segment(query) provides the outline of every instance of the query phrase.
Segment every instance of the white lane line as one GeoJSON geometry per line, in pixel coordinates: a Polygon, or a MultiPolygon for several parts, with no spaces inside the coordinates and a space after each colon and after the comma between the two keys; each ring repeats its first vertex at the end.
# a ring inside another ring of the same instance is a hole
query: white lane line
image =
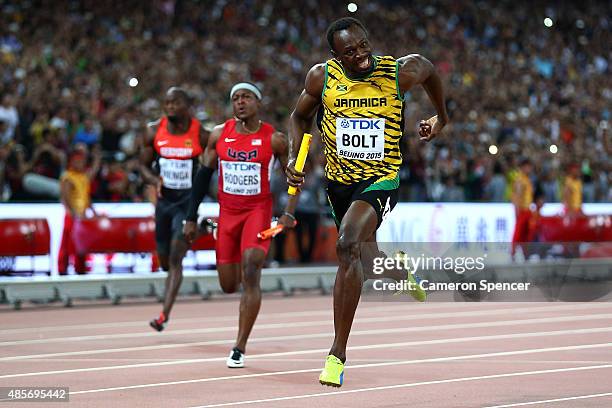
{"type": "MultiPolygon", "coordinates": [[[[344,370],[351,370],[365,368],[371,368],[404,365],[410,365],[428,363],[435,363],[486,358],[493,357],[521,355],[561,351],[565,351],[611,347],[612,343],[603,343],[601,344],[595,344],[568,346],[547,348],[518,350],[514,351],[452,356],[431,358],[416,360],[404,360],[388,362],[382,362],[369,364],[347,365],[344,370]]],[[[295,374],[313,372],[317,372],[321,370],[320,366],[317,368],[249,374],[230,376],[214,377],[167,382],[134,385],[87,390],[71,392],[71,395],[94,393],[112,391],[147,388],[171,385],[175,385],[230,380],[295,374]]]]}
{"type": "MultiPolygon", "coordinates": [[[[13,334],[46,332],[74,330],[99,329],[129,327],[141,327],[147,325],[147,320],[136,320],[138,321],[115,322],[88,324],[60,325],[7,329],[0,329],[0,336],[5,335],[13,334]]],[[[331,307],[326,309],[298,312],[263,313],[258,316],[258,320],[267,319],[288,317],[292,318],[314,316],[327,316],[333,313],[331,307]]],[[[236,313],[229,315],[204,317],[194,318],[182,318],[172,319],[172,324],[199,323],[203,325],[209,322],[222,321],[237,319],[236,313]]],[[[373,307],[363,307],[358,310],[357,314],[365,314],[369,312],[392,311],[402,311],[407,308],[414,307],[415,303],[403,303],[402,305],[373,307]]],[[[435,309],[443,308],[454,309],[446,303],[426,304],[428,309],[435,305],[435,309]]]]}
{"type": "MultiPolygon", "coordinates": [[[[506,359],[487,359],[480,361],[485,364],[487,363],[496,365],[505,364],[566,364],[570,363],[575,364],[582,364],[587,365],[591,364],[595,365],[606,364],[612,364],[612,359],[606,358],[595,360],[586,360],[564,359],[530,359],[520,360],[514,359],[510,360],[506,359]]],[[[271,359],[265,359],[265,361],[269,361],[271,359]]],[[[103,358],[98,360],[103,361],[103,358]]],[[[280,361],[282,359],[277,359],[280,361]]]]}
{"type": "Polygon", "coordinates": [[[584,399],[597,398],[609,396],[612,396],[612,391],[607,393],[594,394],[569,397],[561,398],[535,401],[503,405],[489,406],[483,408],[505,408],[522,406],[542,404],[546,404],[556,402],[568,401],[575,400],[584,399]]]}
{"type": "MultiPolygon", "coordinates": [[[[505,320],[489,322],[468,323],[439,325],[415,326],[399,328],[362,330],[355,330],[351,332],[351,336],[403,333],[439,330],[500,327],[533,324],[542,324],[578,321],[586,321],[612,319],[612,314],[593,314],[589,315],[565,316],[550,318],[542,318],[511,320],[505,320]]],[[[114,353],[169,349],[200,346],[218,345],[234,343],[234,338],[224,340],[214,340],[197,342],[179,343],[145,346],[74,351],[68,352],[22,355],[4,357],[0,358],[0,362],[44,358],[114,353]]],[[[323,338],[331,337],[331,332],[319,333],[281,336],[261,337],[249,339],[250,343],[323,338]]]]}
{"type": "MultiPolygon", "coordinates": [[[[486,336],[481,336],[420,341],[415,341],[394,343],[374,344],[348,347],[348,350],[367,350],[396,347],[404,347],[421,345],[442,344],[448,344],[469,341],[488,341],[496,339],[523,338],[546,336],[554,336],[570,334],[577,334],[576,332],[584,330],[607,332],[612,329],[609,326],[604,328],[575,330],[570,330],[536,333],[531,332],[527,333],[486,336]]],[[[226,357],[214,357],[210,358],[175,360],[152,363],[133,364],[58,370],[1,375],[0,379],[5,378],[12,378],[84,372],[90,372],[151,367],[192,364],[211,362],[225,361],[226,357]]],[[[250,360],[264,357],[274,357],[300,355],[327,352],[329,348],[321,348],[317,349],[311,349],[285,352],[267,353],[252,355],[248,357],[250,360]]]]}
{"type": "Polygon", "coordinates": [[[612,365],[600,365],[596,366],[576,367],[556,369],[516,372],[481,376],[454,378],[450,379],[400,384],[385,386],[363,388],[351,390],[309,394],[254,400],[240,401],[233,402],[198,406],[193,408],[210,408],[227,406],[242,405],[302,399],[320,397],[333,397],[341,395],[365,392],[414,387],[428,385],[475,381],[502,378],[537,375],[577,371],[594,370],[612,368],[612,365]]]}
{"type": "MultiPolygon", "coordinates": [[[[608,359],[596,360],[575,360],[571,359],[555,360],[519,360],[497,359],[485,359],[480,362],[486,364],[504,365],[527,364],[531,365],[550,364],[564,365],[569,363],[578,365],[579,364],[587,365],[592,364],[612,364],[612,360],[608,359]]],[[[82,362],[99,362],[120,361],[135,362],[158,361],[167,361],[166,359],[146,358],[128,358],[116,359],[91,358],[89,359],[57,359],[53,360],[43,359],[32,360],[38,362],[65,362],[69,363],[82,362]]],[[[301,359],[295,358],[258,358],[258,364],[265,363],[276,363],[281,362],[285,364],[298,363],[309,363],[313,362],[318,363],[322,362],[320,357],[318,358],[305,358],[301,359]]],[[[363,358],[351,358],[351,363],[356,363],[377,362],[375,363],[398,361],[394,359],[373,358],[369,359],[363,358]]],[[[169,359],[177,361],[181,359],[169,359]]]]}
{"type": "MultiPolygon", "coordinates": [[[[147,337],[168,337],[187,334],[195,334],[214,333],[226,331],[236,331],[236,325],[219,327],[199,329],[190,329],[166,331],[162,333],[157,333],[150,330],[143,332],[100,335],[68,337],[59,337],[40,339],[42,338],[22,340],[0,342],[0,346],[10,346],[32,344],[45,344],[57,342],[65,343],[70,342],[104,340],[132,338],[147,337]]],[[[570,310],[575,313],[575,308],[569,307],[550,306],[538,308],[530,307],[508,309],[497,309],[477,311],[459,312],[425,313],[408,313],[404,315],[398,315],[379,317],[356,318],[353,323],[380,323],[378,322],[421,320],[440,318],[453,318],[464,317],[487,316],[502,314],[515,314],[523,312],[535,313],[539,312],[560,311],[570,310]]],[[[258,330],[269,329],[307,327],[326,325],[332,325],[332,319],[325,320],[296,322],[292,323],[276,323],[260,324],[256,326],[258,330]]]]}

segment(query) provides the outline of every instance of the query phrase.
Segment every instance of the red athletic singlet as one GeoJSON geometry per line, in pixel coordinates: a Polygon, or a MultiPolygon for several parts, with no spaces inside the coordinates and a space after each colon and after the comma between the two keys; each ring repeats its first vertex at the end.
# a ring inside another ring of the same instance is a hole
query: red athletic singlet
{"type": "Polygon", "coordinates": [[[275,131],[272,125],[262,122],[260,129],[254,134],[244,134],[236,132],[236,119],[231,119],[225,122],[224,129],[216,145],[216,149],[219,158],[218,201],[221,207],[237,209],[251,209],[267,201],[272,201],[272,195],[270,191],[270,175],[274,160],[274,156],[271,143],[272,136],[275,131]]]}
{"type": "Polygon", "coordinates": [[[162,117],[154,139],[154,148],[159,156],[158,161],[164,188],[175,190],[184,190],[192,188],[192,181],[195,174],[196,158],[201,154],[203,150],[200,144],[200,122],[192,117],[190,126],[187,132],[183,134],[173,134],[168,131],[167,126],[168,121],[166,117],[162,117]]]}

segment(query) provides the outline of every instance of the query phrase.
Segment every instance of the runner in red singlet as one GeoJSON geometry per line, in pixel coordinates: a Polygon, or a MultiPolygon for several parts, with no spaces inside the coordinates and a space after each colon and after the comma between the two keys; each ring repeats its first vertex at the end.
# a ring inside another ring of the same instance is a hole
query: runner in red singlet
{"type": "MultiPolygon", "coordinates": [[[[251,83],[235,84],[230,93],[235,117],[215,127],[209,138],[204,158],[204,164],[198,172],[193,188],[189,210],[183,231],[188,241],[194,240],[197,230],[197,208],[208,190],[211,177],[215,168],[219,167],[218,198],[220,209],[216,247],[217,266],[220,284],[225,293],[237,292],[242,282],[243,290],[240,303],[239,326],[236,342],[227,360],[227,366],[231,368],[243,367],[247,340],[257,316],[261,302],[260,276],[271,241],[257,239],[257,233],[270,227],[273,199],[270,189],[270,175],[275,158],[279,159],[284,169],[287,164],[287,140],[285,135],[277,131],[269,124],[261,121],[259,117],[260,101],[262,97],[260,90],[251,83]]],[[[295,222],[288,214],[278,221],[291,228],[295,222]]]]}
{"type": "Polygon", "coordinates": [[[164,110],[167,115],[148,125],[147,138],[141,153],[141,173],[146,182],[156,186],[158,194],[155,210],[156,235],[156,246],[161,268],[167,272],[163,309],[158,318],[150,320],[150,326],[157,331],[162,331],[168,321],[170,313],[182,281],[182,261],[189,247],[182,233],[182,224],[187,212],[194,177],[207,142],[207,134],[198,120],[192,117],[190,113],[191,99],[185,90],[173,86],[167,92],[164,102],[164,110]],[[149,166],[153,161],[155,164],[153,169],[149,166]]]}

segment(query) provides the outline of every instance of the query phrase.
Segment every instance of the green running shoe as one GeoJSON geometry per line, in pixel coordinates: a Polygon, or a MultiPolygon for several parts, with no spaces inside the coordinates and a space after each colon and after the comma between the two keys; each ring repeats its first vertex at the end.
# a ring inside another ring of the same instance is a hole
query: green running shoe
{"type": "Polygon", "coordinates": [[[325,366],[321,373],[319,377],[319,382],[324,385],[335,387],[341,387],[343,383],[344,367],[344,363],[342,363],[340,359],[333,355],[328,355],[326,359],[325,366]]]}
{"type": "MultiPolygon", "coordinates": [[[[395,295],[403,294],[407,292],[409,294],[416,300],[420,302],[425,302],[427,298],[427,294],[425,290],[420,286],[421,278],[417,275],[409,270],[410,269],[406,267],[407,277],[405,281],[407,284],[409,289],[405,291],[401,290],[395,293],[395,295]]],[[[402,251],[398,251],[395,256],[397,258],[403,258],[407,255],[402,251]]]]}

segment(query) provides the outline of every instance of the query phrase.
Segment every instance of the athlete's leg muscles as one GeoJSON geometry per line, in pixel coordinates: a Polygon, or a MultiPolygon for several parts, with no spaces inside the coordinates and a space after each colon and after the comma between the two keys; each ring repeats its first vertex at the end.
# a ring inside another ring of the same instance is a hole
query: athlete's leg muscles
{"type": "Polygon", "coordinates": [[[236,343],[236,347],[245,353],[247,341],[258,314],[261,304],[261,291],[260,287],[261,271],[263,267],[266,255],[265,251],[260,248],[248,248],[243,252],[242,261],[242,282],[243,290],[240,303],[239,320],[239,328],[236,343]]]}
{"type": "Polygon", "coordinates": [[[240,263],[226,263],[224,264],[218,264],[217,266],[219,282],[222,289],[224,293],[233,293],[239,290],[241,279],[241,267],[240,263]]]}
{"type": "Polygon", "coordinates": [[[373,235],[377,226],[377,214],[371,205],[363,201],[353,201],[341,222],[336,249],[339,261],[339,266],[334,287],[334,316],[335,338],[330,353],[345,362],[346,356],[346,346],[356,309],[359,301],[364,279],[363,267],[361,263],[361,244],[373,235]]]}
{"type": "Polygon", "coordinates": [[[218,221],[217,238],[215,249],[219,282],[224,293],[233,293],[239,290],[241,280],[241,272],[240,239],[244,221],[242,215],[226,208],[221,207],[218,221]]]}
{"type": "Polygon", "coordinates": [[[168,214],[166,209],[167,203],[161,199],[157,203],[155,209],[155,232],[157,253],[160,265],[163,271],[169,272],[169,258],[172,235],[172,217],[168,214]]]}
{"type": "Polygon", "coordinates": [[[526,241],[528,232],[530,212],[529,210],[518,210],[517,213],[514,232],[513,234],[511,252],[512,257],[514,257],[516,252],[517,247],[521,245],[526,241]]]}
{"type": "Polygon", "coordinates": [[[169,271],[170,266],[169,265],[169,254],[162,254],[158,252],[158,257],[160,265],[163,271],[169,271]]]}
{"type": "Polygon", "coordinates": [[[159,317],[152,320],[149,323],[152,328],[158,331],[164,330],[168,317],[170,311],[174,302],[174,298],[171,294],[173,285],[175,285],[175,279],[174,275],[170,273],[170,257],[172,242],[172,218],[167,210],[168,203],[161,199],[157,203],[155,209],[155,233],[157,256],[161,268],[168,273],[165,284],[165,291],[163,301],[163,309],[159,317]]]}
{"type": "Polygon", "coordinates": [[[65,211],[64,223],[61,241],[58,257],[58,266],[59,274],[63,275],[67,274],[67,270],[69,263],[70,257],[74,251],[73,252],[72,234],[72,230],[74,221],[69,211],[65,211]]]}
{"type": "Polygon", "coordinates": [[[374,268],[374,259],[382,257],[387,259],[388,255],[379,250],[376,240],[376,231],[371,237],[366,240],[366,244],[362,246],[361,258],[363,263],[365,279],[379,279],[386,278],[398,281],[405,280],[407,276],[407,271],[404,269],[399,269],[395,268],[391,269],[385,269],[382,274],[376,274],[373,272],[374,268]]]}
{"type": "Polygon", "coordinates": [[[181,285],[183,276],[182,271],[183,271],[182,264],[183,259],[189,247],[189,246],[185,240],[176,238],[171,241],[170,248],[170,253],[168,257],[168,273],[165,285],[165,295],[164,299],[163,312],[168,320],[172,308],[181,285]]]}

